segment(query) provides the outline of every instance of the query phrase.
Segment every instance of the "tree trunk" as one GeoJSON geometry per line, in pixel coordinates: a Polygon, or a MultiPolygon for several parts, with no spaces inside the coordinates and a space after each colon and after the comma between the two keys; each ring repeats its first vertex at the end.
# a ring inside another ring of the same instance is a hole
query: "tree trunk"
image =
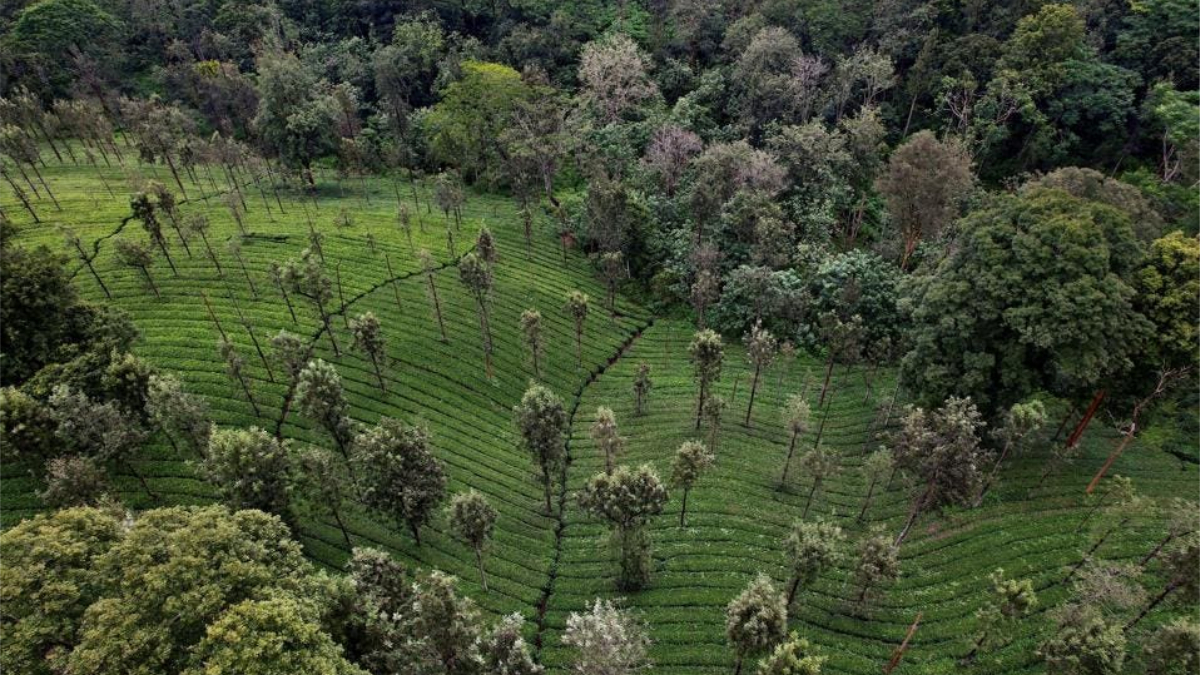
{"type": "Polygon", "coordinates": [[[447,337],[440,305],[440,301],[437,293],[435,281],[432,273],[427,273],[427,279],[429,287],[442,342],[447,343],[449,342],[447,337]]]}
{"type": "Polygon", "coordinates": [[[1077,445],[1082,436],[1104,398],[1107,393],[1102,389],[1097,391],[1091,403],[1085,413],[1068,439],[1066,444],[1069,448],[1077,445]]]}
{"type": "Polygon", "coordinates": [[[477,567],[480,575],[481,585],[484,592],[488,592],[488,587],[486,575],[483,563],[481,550],[477,547],[475,549],[475,555],[477,563],[477,567]]]}
{"type": "Polygon", "coordinates": [[[786,607],[790,608],[794,601],[799,589],[801,578],[797,575],[793,575],[789,588],[786,601],[786,607]]]}
{"type": "Polygon", "coordinates": [[[857,522],[861,522],[865,519],[865,514],[869,507],[873,496],[873,493],[877,483],[877,478],[873,478],[869,485],[868,491],[861,510],[857,518],[857,522]]]}
{"type": "Polygon", "coordinates": [[[171,172],[184,198],[187,200],[188,196],[172,159],[169,153],[164,154],[165,162],[167,162],[171,172]]]}
{"type": "Polygon", "coordinates": [[[200,229],[200,234],[205,246],[210,259],[214,264],[220,277],[224,278],[223,270],[220,265],[219,261],[209,242],[205,233],[200,229]]]}
{"type": "Polygon", "coordinates": [[[830,384],[833,371],[835,364],[834,353],[831,351],[828,361],[826,373],[819,400],[818,407],[820,407],[824,404],[830,384]]]}
{"type": "Polygon", "coordinates": [[[123,463],[130,472],[139,482],[143,489],[151,499],[156,502],[159,501],[159,497],[150,487],[144,476],[136,469],[131,461],[125,460],[123,463]]]}
{"type": "Polygon", "coordinates": [[[23,206],[33,219],[35,223],[41,224],[41,221],[28,199],[26,193],[8,176],[7,172],[0,172],[13,190],[21,202],[23,206]]]}
{"type": "Polygon", "coordinates": [[[698,399],[695,422],[695,430],[700,430],[703,410],[707,395],[707,378],[701,378],[698,399]]]}
{"type": "Polygon", "coordinates": [[[273,384],[275,381],[273,371],[259,343],[251,325],[248,322],[244,325],[252,340],[252,343],[256,350],[265,369],[268,374],[269,379],[273,384]]]}
{"type": "Polygon", "coordinates": [[[1176,534],[1172,532],[1162,539],[1158,543],[1139,563],[1139,567],[1144,567],[1160,553],[1165,546],[1175,539],[1176,534]]]}
{"type": "Polygon", "coordinates": [[[785,464],[780,481],[780,485],[781,489],[786,487],[788,474],[790,469],[790,465],[799,435],[797,432],[793,432],[790,437],[788,452],[786,457],[785,464]]]}
{"type": "Polygon", "coordinates": [[[252,394],[248,384],[245,380],[244,376],[240,375],[237,377],[247,399],[247,400],[251,405],[257,417],[261,416],[261,412],[252,394]]]}
{"type": "Polygon", "coordinates": [[[377,354],[371,353],[370,356],[377,379],[382,391],[386,393],[386,386],[378,361],[377,354]]]}
{"type": "Polygon", "coordinates": [[[922,495],[914,504],[909,517],[905,525],[892,545],[898,547],[903,542],[918,519],[922,512],[926,502],[932,493],[934,485],[931,480],[925,492],[922,495]]]}
{"type": "Polygon", "coordinates": [[[141,270],[157,299],[161,299],[161,295],[147,267],[140,267],[141,270]]]}
{"type": "Polygon", "coordinates": [[[415,520],[408,520],[408,525],[411,532],[414,538],[417,547],[421,547],[420,529],[415,520]]]}
{"type": "Polygon", "coordinates": [[[1136,422],[1133,422],[1115,449],[1108,457],[1105,462],[1097,473],[1089,483],[1086,489],[1086,493],[1091,494],[1113,464],[1124,451],[1133,438],[1136,432],[1136,422]]]}
{"type": "Polygon", "coordinates": [[[290,297],[283,283],[279,283],[279,288],[288,310],[294,324],[298,322],[293,305],[290,300],[290,297]]]}
{"type": "Polygon", "coordinates": [[[341,517],[340,509],[333,507],[332,512],[335,520],[343,536],[348,551],[353,551],[353,545],[348,533],[347,529],[341,517]]]}
{"type": "Polygon", "coordinates": [[[343,319],[344,326],[348,331],[349,327],[349,322],[347,312],[347,304],[344,297],[344,293],[340,271],[340,260],[335,266],[335,276],[336,280],[340,307],[339,312],[343,319]]]}
{"type": "Polygon", "coordinates": [[[686,487],[683,492],[680,516],[680,527],[686,527],[687,502],[688,500],[689,491],[686,487]]]}
{"type": "Polygon", "coordinates": [[[1000,468],[1010,451],[1012,446],[1011,441],[1006,441],[1005,445],[984,482],[974,503],[974,507],[979,507],[983,500],[999,473],[1000,468]]]}
{"type": "Polygon", "coordinates": [[[385,252],[385,262],[393,290],[398,310],[402,309],[401,297],[397,284],[397,278],[393,271],[390,261],[390,257],[385,252]]]}
{"type": "Polygon", "coordinates": [[[1166,586],[1162,592],[1151,601],[1139,614],[1124,627],[1124,632],[1127,632],[1135,626],[1147,615],[1172,593],[1179,585],[1177,582],[1173,581],[1166,586]]]}
{"type": "Polygon", "coordinates": [[[807,498],[806,505],[802,515],[802,519],[807,518],[812,501],[815,494],[821,483],[821,479],[814,479],[814,481],[807,498]]]}
{"type": "Polygon", "coordinates": [[[1065,429],[1067,425],[1074,416],[1076,412],[1076,406],[1072,403],[1068,408],[1067,413],[1062,420],[1059,426],[1050,441],[1052,443],[1057,442],[1059,437],[1065,429]]]}
{"type": "Polygon", "coordinates": [[[92,260],[85,255],[80,251],[81,256],[84,263],[93,277],[97,282],[108,299],[111,300],[112,298],[111,294],[92,264],[92,260]]]}
{"type": "Polygon", "coordinates": [[[744,422],[745,426],[750,427],[751,415],[755,399],[761,371],[761,366],[756,363],[751,385],[751,390],[747,409],[744,422]]]}

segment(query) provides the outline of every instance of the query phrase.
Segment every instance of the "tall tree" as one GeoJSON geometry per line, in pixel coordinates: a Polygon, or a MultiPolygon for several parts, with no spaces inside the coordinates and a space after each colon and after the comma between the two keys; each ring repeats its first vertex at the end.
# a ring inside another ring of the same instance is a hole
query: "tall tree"
{"type": "Polygon", "coordinates": [[[314,256],[312,248],[305,248],[298,258],[287,262],[284,267],[284,276],[294,292],[308,299],[316,306],[324,328],[336,356],[341,354],[332,328],[331,315],[328,305],[333,296],[332,282],[324,273],[322,262],[319,256],[314,256]]]}
{"type": "Polygon", "coordinates": [[[625,441],[620,435],[614,411],[605,405],[597,408],[594,421],[590,431],[591,436],[604,458],[606,473],[612,474],[617,457],[623,452],[625,441]]]}
{"type": "Polygon", "coordinates": [[[567,299],[565,310],[574,322],[574,330],[576,346],[577,369],[582,366],[582,342],[585,324],[589,309],[589,299],[587,295],[579,291],[571,291],[567,299]]]}
{"type": "Polygon", "coordinates": [[[467,492],[454,495],[448,508],[450,523],[458,535],[472,547],[475,555],[481,583],[484,593],[489,589],[483,562],[483,553],[492,535],[497,517],[497,512],[480,493],[472,489],[467,492]]]}
{"type": "Polygon", "coordinates": [[[351,320],[350,326],[354,347],[368,356],[372,364],[378,382],[382,391],[386,392],[387,388],[383,377],[381,363],[387,360],[386,348],[379,319],[371,312],[367,312],[351,320]]]}
{"type": "Polygon", "coordinates": [[[447,478],[442,464],[431,452],[429,431],[422,427],[412,426],[391,418],[382,418],[377,426],[360,432],[353,440],[352,462],[356,470],[362,504],[407,525],[417,546],[421,545],[420,529],[429,523],[438,504],[444,500],[447,478]]]}
{"type": "Polygon", "coordinates": [[[715,455],[704,444],[694,441],[686,441],[678,449],[673,461],[671,482],[673,486],[682,489],[683,494],[681,502],[680,517],[680,527],[686,527],[687,521],[687,502],[691,490],[699,479],[712,465],[715,460],[715,455]]]}
{"type": "Polygon", "coordinates": [[[754,370],[751,382],[751,389],[744,424],[750,426],[751,415],[761,376],[764,370],[768,369],[776,357],[778,350],[778,341],[770,332],[762,327],[760,322],[756,322],[747,336],[743,339],[747,353],[747,357],[754,370]]]}
{"type": "Polygon", "coordinates": [[[736,654],[734,674],[740,675],[745,658],[768,650],[784,640],[787,630],[787,605],[784,597],[766,575],[760,573],[742,592],[729,603],[726,609],[726,635],[736,654]]]}
{"type": "Polygon", "coordinates": [[[650,375],[651,369],[649,364],[644,362],[640,362],[634,379],[633,388],[635,403],[635,415],[639,416],[644,414],[648,398],[653,385],[650,375]]]}
{"type": "Polygon", "coordinates": [[[598,473],[590,479],[578,496],[580,507],[591,514],[607,521],[613,527],[612,540],[614,549],[618,551],[620,571],[617,584],[621,590],[634,590],[642,588],[649,582],[651,570],[650,542],[646,527],[650,518],[661,512],[668,497],[667,491],[650,465],[642,465],[635,470],[622,465],[611,473],[598,473]]]}
{"type": "Polygon", "coordinates": [[[843,544],[845,537],[840,527],[824,521],[807,522],[802,520],[797,520],[785,541],[784,546],[791,576],[787,597],[787,607],[791,606],[799,590],[812,584],[821,573],[839,561],[841,557],[840,549],[843,544]]]}
{"type": "Polygon", "coordinates": [[[521,332],[529,352],[534,371],[534,377],[541,380],[541,372],[540,359],[544,349],[541,319],[541,313],[535,309],[527,309],[522,312],[520,319],[521,332]]]}
{"type": "Polygon", "coordinates": [[[353,493],[351,477],[346,462],[321,447],[304,447],[295,454],[293,464],[296,470],[293,480],[298,486],[293,492],[294,502],[310,516],[323,518],[331,516],[341,532],[348,551],[355,551],[346,523],[345,512],[353,493]]]}
{"type": "Polygon", "coordinates": [[[551,500],[553,483],[556,474],[560,472],[565,458],[565,435],[568,424],[568,418],[561,399],[549,389],[540,385],[533,385],[524,394],[521,401],[513,410],[517,428],[521,435],[521,442],[539,468],[544,490],[546,514],[553,514],[551,500]]]}
{"type": "Polygon", "coordinates": [[[592,109],[602,124],[611,124],[636,113],[641,107],[659,96],[658,88],[648,73],[650,61],[633,40],[623,34],[614,33],[609,36],[586,44],[581,55],[578,75],[582,85],[582,97],[592,109]]]}
{"type": "Polygon", "coordinates": [[[812,484],[806,500],[805,507],[801,517],[806,518],[813,502],[813,498],[822,485],[825,479],[837,471],[838,465],[835,456],[821,446],[817,446],[803,455],[800,459],[800,466],[811,476],[812,484]]]}
{"type": "Polygon", "coordinates": [[[427,249],[421,249],[418,254],[426,280],[427,288],[438,326],[441,340],[444,344],[449,342],[446,331],[442,314],[440,300],[437,291],[432,257],[427,249]]]}
{"type": "Polygon", "coordinates": [[[860,589],[856,601],[861,604],[879,585],[893,581],[899,574],[898,549],[887,534],[882,532],[876,532],[867,536],[862,542],[859,549],[859,556],[853,571],[853,584],[860,589]]]}
{"type": "Polygon", "coordinates": [[[953,139],[942,141],[928,131],[921,131],[909,138],[893,152],[883,172],[876,181],[876,189],[886,198],[892,226],[897,230],[901,240],[900,267],[906,270],[919,243],[937,236],[960,215],[964,203],[973,186],[972,161],[965,147],[953,139]]]}
{"type": "Polygon", "coordinates": [[[226,372],[230,379],[238,383],[247,401],[251,406],[256,416],[261,416],[261,410],[255,398],[248,378],[245,372],[245,360],[238,351],[235,345],[224,337],[218,339],[218,348],[226,367],[226,372]]]}
{"type": "Polygon", "coordinates": [[[610,601],[596,598],[584,613],[574,612],[567,616],[566,626],[562,640],[563,644],[575,651],[572,671],[578,675],[633,675],[648,668],[651,664],[647,654],[650,643],[646,626],[629,611],[620,609],[610,601]]]}
{"type": "Polygon", "coordinates": [[[786,487],[791,462],[800,436],[808,431],[811,414],[810,408],[806,400],[800,395],[793,394],[789,396],[782,411],[783,422],[789,433],[788,451],[780,480],[781,489],[786,487]]]}
{"type": "Polygon", "coordinates": [[[301,412],[324,428],[334,442],[335,446],[345,459],[350,459],[349,447],[353,439],[354,425],[348,415],[349,404],[346,400],[340,376],[334,367],[321,359],[316,359],[307,363],[296,378],[295,397],[299,404],[301,412]]]}
{"type": "Polygon", "coordinates": [[[1026,617],[1038,605],[1038,599],[1031,580],[1027,579],[1018,580],[1007,578],[1003,569],[998,569],[989,576],[992,586],[992,596],[987,604],[978,611],[977,615],[981,628],[970,651],[963,660],[968,663],[973,662],[980,649],[986,649],[991,644],[1000,641],[1015,623],[1026,617]]]}
{"type": "Polygon", "coordinates": [[[703,330],[696,333],[688,349],[690,359],[692,363],[699,388],[697,402],[695,428],[699,430],[701,423],[701,417],[713,385],[720,378],[724,353],[721,337],[715,332],[711,330],[703,330]]]}
{"type": "Polygon", "coordinates": [[[473,252],[467,254],[460,259],[458,266],[460,280],[475,299],[479,316],[486,373],[488,378],[493,377],[492,354],[492,337],[490,329],[490,297],[494,282],[493,271],[490,264],[483,258],[473,252]]]}
{"type": "Polygon", "coordinates": [[[288,447],[257,427],[247,429],[215,429],[202,460],[203,474],[220,490],[223,502],[235,509],[257,509],[279,516],[286,522],[294,522],[291,511],[292,487],[290,477],[292,470],[292,457],[288,447]]]}
{"type": "Polygon", "coordinates": [[[114,246],[117,257],[121,263],[139,270],[157,298],[161,299],[161,294],[149,271],[154,262],[153,256],[150,250],[145,244],[126,238],[115,239],[114,246]]]}
{"type": "Polygon", "coordinates": [[[984,477],[982,469],[986,456],[980,445],[979,433],[984,424],[978,410],[970,400],[951,397],[938,409],[931,411],[910,407],[891,443],[897,466],[911,473],[917,483],[907,521],[895,540],[897,546],[903,541],[922,513],[952,505],[969,505],[974,501],[984,477]]]}

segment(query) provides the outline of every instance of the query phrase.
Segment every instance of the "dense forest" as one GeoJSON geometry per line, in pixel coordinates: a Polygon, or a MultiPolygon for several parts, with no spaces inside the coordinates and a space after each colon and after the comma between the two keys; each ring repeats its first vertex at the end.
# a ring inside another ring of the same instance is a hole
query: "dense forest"
{"type": "Polygon", "coordinates": [[[1200,674],[1200,448],[1200,10],[1184,0],[983,3],[868,0],[271,1],[8,0],[0,19],[0,670],[33,674],[631,675],[637,673],[965,673],[1200,674]]]}

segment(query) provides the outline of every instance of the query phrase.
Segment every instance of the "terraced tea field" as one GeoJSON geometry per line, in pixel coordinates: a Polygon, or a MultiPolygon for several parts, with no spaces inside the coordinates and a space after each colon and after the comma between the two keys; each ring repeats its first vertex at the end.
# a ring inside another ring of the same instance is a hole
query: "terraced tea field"
{"type": "MultiPolygon", "coordinates": [[[[280,427],[287,439],[330,446],[324,432],[289,408],[282,376],[266,342],[282,328],[304,336],[342,375],[355,419],[368,425],[385,415],[427,424],[450,477],[451,493],[475,487],[501,512],[486,564],[491,590],[481,591],[471,550],[452,535],[440,514],[418,548],[405,530],[356,510],[346,519],[353,545],[381,547],[417,566],[439,568],[460,576],[466,590],[488,614],[522,613],[541,642],[543,662],[560,669],[569,657],[559,640],[567,615],[595,597],[616,597],[604,526],[583,516],[572,495],[603,463],[588,434],[597,405],[612,406],[628,443],[623,462],[653,464],[666,479],[675,450],[692,432],[695,388],[685,350],[694,328],[619,296],[615,315],[600,306],[606,293],[581,253],[562,250],[549,222],[537,222],[530,250],[510,198],[471,194],[458,228],[431,204],[430,186],[376,179],[336,184],[327,176],[316,200],[245,187],[245,237],[219,196],[221,183],[190,182],[182,214],[205,213],[212,225],[208,237],[224,272],[220,274],[196,240],[189,256],[167,230],[176,275],[159,256],[151,273],[162,297],[156,299],[136,270],[120,265],[114,254],[114,237],[146,237],[129,213],[127,178],[116,168],[103,172],[53,164],[44,171],[63,208],[39,202],[40,226],[5,200],[5,210],[21,227],[17,243],[67,250],[56,225],[67,225],[81,237],[116,305],[130,312],[142,334],[136,353],[182,377],[188,389],[204,396],[218,425],[280,427]],[[517,323],[527,307],[541,310],[546,341],[542,380],[563,397],[571,414],[568,477],[561,516],[544,514],[531,460],[518,446],[510,414],[533,374],[517,323]],[[341,353],[337,355],[312,304],[294,297],[295,320],[267,271],[307,247],[310,223],[323,234],[327,272],[335,279],[333,335],[341,353]],[[495,375],[486,377],[475,301],[463,288],[454,265],[484,223],[496,234],[499,251],[491,321],[495,338],[495,375]],[[386,392],[380,389],[369,361],[353,351],[345,319],[367,311],[380,317],[387,346],[386,392]],[[257,413],[228,376],[216,345],[223,330],[245,358],[257,413]],[[584,333],[581,368],[576,366],[573,325],[562,304],[574,288],[594,299],[584,333]],[[654,385],[646,415],[633,414],[632,380],[640,362],[651,365],[654,385]],[[413,249],[429,249],[448,339],[441,341],[426,278],[413,249]],[[397,195],[414,215],[411,244],[396,220],[397,195]],[[240,239],[243,266],[226,245],[240,239]],[[333,225],[343,212],[354,222],[346,228],[333,225]],[[268,356],[259,360],[255,339],[268,356]]],[[[1035,489],[1051,444],[1045,437],[1009,465],[982,508],[925,517],[901,549],[901,578],[867,608],[855,608],[848,576],[852,555],[801,594],[793,609],[792,626],[830,656],[828,673],[878,673],[919,612],[924,616],[900,672],[952,673],[974,637],[975,611],[989,595],[988,574],[996,567],[1034,580],[1043,604],[1011,644],[980,659],[978,672],[1039,672],[1034,647],[1049,625],[1041,614],[1066,596],[1061,579],[1091,541],[1092,529],[1075,530],[1084,513],[1083,488],[1110,449],[1116,433],[1097,422],[1083,439],[1084,454],[1035,489]]],[[[749,390],[748,365],[741,347],[730,345],[718,391],[729,401],[716,464],[690,495],[688,527],[678,527],[678,494],[653,524],[655,578],[649,588],[624,600],[641,611],[651,628],[657,673],[726,673],[733,660],[724,638],[724,605],[760,570],[786,584],[781,540],[805,506],[811,479],[795,467],[787,490],[777,483],[787,441],[778,413],[787,394],[819,388],[822,364],[816,356],[778,364],[763,379],[750,427],[741,425],[749,390]]],[[[816,492],[810,515],[835,521],[855,540],[877,525],[896,532],[907,514],[908,493],[900,480],[876,496],[862,523],[857,520],[866,488],[860,469],[865,450],[875,449],[876,409],[895,389],[895,373],[880,371],[870,392],[860,369],[839,368],[828,407],[823,444],[836,454],[839,471],[816,492]]],[[[154,496],[131,475],[120,477],[121,498],[135,507],[211,501],[215,494],[168,445],[160,443],[135,462],[154,496]]],[[[1140,493],[1161,499],[1195,493],[1197,466],[1166,452],[1174,442],[1132,445],[1111,472],[1132,477],[1140,493]]],[[[1100,557],[1136,561],[1164,534],[1163,514],[1132,523],[1105,541],[1100,557]]],[[[309,519],[302,522],[302,541],[313,562],[340,569],[349,552],[335,523],[309,519]]],[[[2,485],[6,525],[39,509],[36,484],[17,467],[5,467],[2,485]]],[[[87,297],[103,302],[105,293],[78,260],[75,281],[87,297]]],[[[1157,610],[1143,625],[1155,626],[1180,610],[1157,610]]],[[[1152,565],[1147,587],[1159,587],[1152,565]]]]}

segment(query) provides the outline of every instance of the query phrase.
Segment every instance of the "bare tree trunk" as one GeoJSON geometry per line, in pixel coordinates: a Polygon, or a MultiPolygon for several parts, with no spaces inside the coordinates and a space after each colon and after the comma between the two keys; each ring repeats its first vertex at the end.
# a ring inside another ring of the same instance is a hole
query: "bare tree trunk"
{"type": "Polygon", "coordinates": [[[828,360],[826,373],[819,400],[818,407],[824,404],[827,392],[829,388],[835,363],[835,354],[831,351],[828,360]]]}
{"type": "Polygon", "coordinates": [[[749,400],[744,422],[745,426],[750,427],[751,415],[755,399],[761,371],[761,366],[756,363],[751,385],[749,400]]]}
{"type": "MultiPolygon", "coordinates": [[[[394,293],[398,310],[402,310],[401,298],[397,284],[397,279],[390,263],[390,258],[385,252],[385,263],[394,293]]],[[[410,240],[410,247],[411,245],[411,238],[410,240]]]]}
{"type": "Polygon", "coordinates": [[[878,480],[877,478],[873,478],[869,485],[868,491],[864,500],[863,506],[857,518],[857,522],[862,522],[871,503],[874,491],[878,480]]]}
{"type": "Polygon", "coordinates": [[[477,563],[477,567],[480,575],[481,585],[484,592],[488,592],[488,588],[487,579],[483,563],[481,550],[477,546],[475,549],[475,554],[477,563]]]}
{"type": "Polygon", "coordinates": [[[426,272],[427,280],[435,312],[435,314],[441,337],[442,343],[449,343],[444,324],[443,317],[440,305],[440,300],[437,291],[434,277],[432,272],[426,272]]]}
{"type": "Polygon", "coordinates": [[[338,294],[340,306],[339,312],[343,319],[344,327],[349,330],[349,324],[347,312],[347,305],[344,296],[342,281],[340,273],[340,268],[341,262],[339,261],[335,266],[335,274],[337,285],[338,294]]]}
{"type": "Polygon", "coordinates": [[[792,459],[799,435],[798,433],[793,432],[790,437],[788,452],[786,457],[785,464],[780,481],[780,485],[781,489],[786,487],[788,474],[790,469],[790,463],[792,459]]]}
{"type": "Polygon", "coordinates": [[[683,492],[680,516],[680,527],[686,527],[686,519],[689,490],[686,487],[683,492]]]}
{"type": "Polygon", "coordinates": [[[1173,592],[1179,586],[1178,582],[1172,581],[1166,586],[1162,592],[1158,595],[1132,620],[1124,626],[1124,632],[1127,632],[1135,626],[1173,592]]]}
{"type": "Polygon", "coordinates": [[[0,175],[2,175],[9,184],[13,191],[21,202],[23,206],[33,219],[35,223],[41,224],[41,220],[31,204],[24,190],[17,185],[6,172],[0,171],[0,175]]]}

